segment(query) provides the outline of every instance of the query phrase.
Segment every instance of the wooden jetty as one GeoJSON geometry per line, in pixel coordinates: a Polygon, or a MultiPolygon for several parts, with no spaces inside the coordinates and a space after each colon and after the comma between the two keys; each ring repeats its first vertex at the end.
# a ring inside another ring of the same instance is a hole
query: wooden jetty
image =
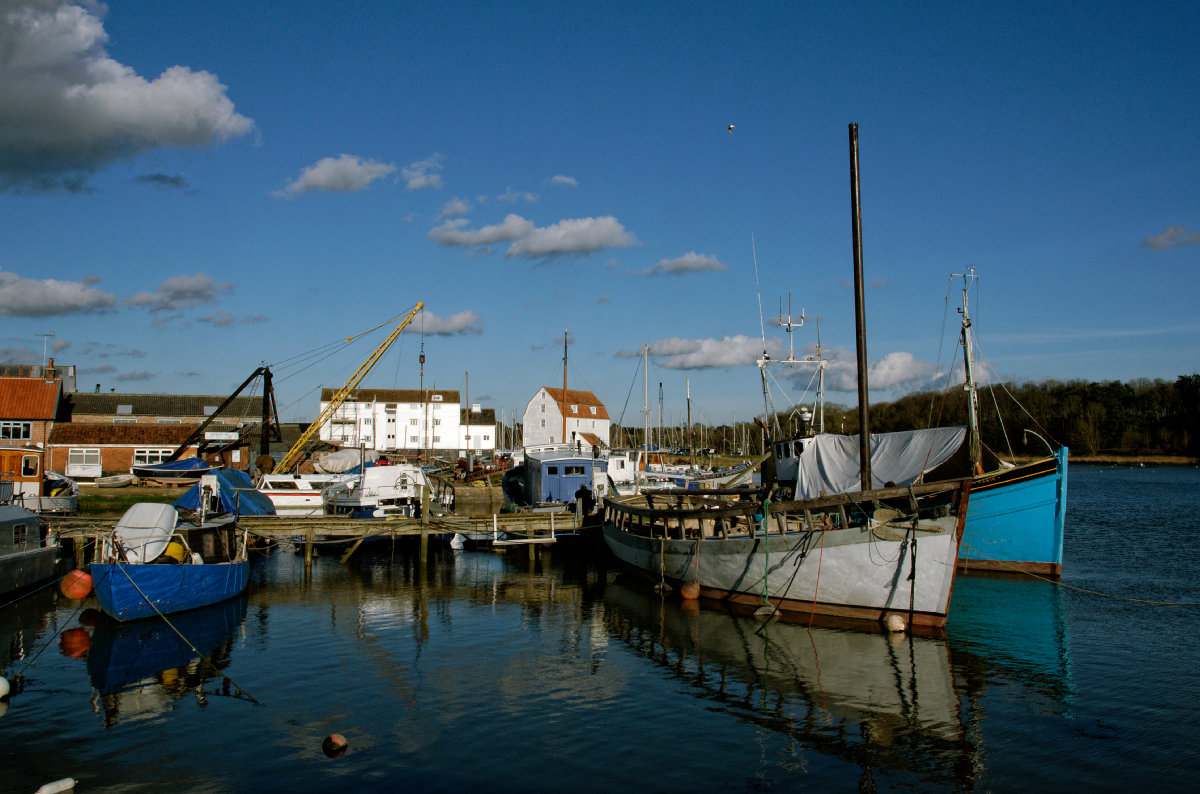
{"type": "MultiPolygon", "coordinates": [[[[266,540],[283,540],[303,544],[306,561],[311,561],[315,546],[324,543],[351,543],[342,557],[343,562],[365,541],[373,539],[411,537],[420,539],[422,556],[426,553],[428,537],[459,533],[474,543],[499,548],[527,545],[532,556],[535,547],[555,543],[557,535],[578,533],[582,526],[575,514],[568,512],[497,514],[486,516],[431,516],[427,519],[359,519],[331,516],[298,517],[286,516],[241,516],[237,526],[252,536],[266,540]]],[[[98,533],[110,530],[118,518],[101,518],[66,517],[46,519],[49,529],[57,534],[61,542],[73,541],[77,552],[76,558],[81,559],[84,545],[98,533]]]]}

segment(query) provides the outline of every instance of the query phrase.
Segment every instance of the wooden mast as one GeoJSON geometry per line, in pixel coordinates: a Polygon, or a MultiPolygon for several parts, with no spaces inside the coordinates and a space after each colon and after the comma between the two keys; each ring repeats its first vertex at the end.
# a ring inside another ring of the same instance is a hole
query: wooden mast
{"type": "Polygon", "coordinates": [[[568,331],[564,328],[563,380],[562,403],[561,407],[562,417],[562,441],[564,444],[568,443],[567,434],[567,387],[568,359],[567,355],[568,351],[568,331]]]}
{"type": "Polygon", "coordinates": [[[859,445],[861,490],[871,490],[870,439],[865,318],[865,303],[861,238],[861,217],[859,187],[858,152],[858,130],[856,122],[849,125],[849,137],[851,176],[851,198],[856,325],[857,371],[858,381],[859,445]]]}

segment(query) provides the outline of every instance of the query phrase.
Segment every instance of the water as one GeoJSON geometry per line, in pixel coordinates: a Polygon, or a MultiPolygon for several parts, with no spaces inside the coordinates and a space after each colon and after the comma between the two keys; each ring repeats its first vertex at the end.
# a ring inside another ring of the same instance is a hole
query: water
{"type": "Polygon", "coordinates": [[[984,790],[1192,790],[1200,765],[1191,737],[1200,685],[1200,549],[1191,536],[1200,514],[1200,471],[1193,469],[1106,470],[1076,466],[1071,473],[1064,587],[1029,579],[958,577],[947,638],[891,640],[881,635],[758,623],[711,611],[694,611],[618,574],[601,556],[554,551],[533,563],[525,552],[431,550],[428,567],[418,565],[415,550],[383,548],[341,567],[333,557],[320,557],[307,578],[299,556],[282,553],[256,566],[248,598],[184,616],[177,621],[219,673],[153,622],[114,632],[106,623],[81,628],[77,607],[49,590],[0,610],[0,671],[9,677],[24,669],[25,683],[0,718],[0,791],[29,792],[61,776],[79,779],[78,791],[591,791],[984,790]],[[347,737],[349,751],[332,760],[321,753],[322,738],[335,731],[347,737]]]}

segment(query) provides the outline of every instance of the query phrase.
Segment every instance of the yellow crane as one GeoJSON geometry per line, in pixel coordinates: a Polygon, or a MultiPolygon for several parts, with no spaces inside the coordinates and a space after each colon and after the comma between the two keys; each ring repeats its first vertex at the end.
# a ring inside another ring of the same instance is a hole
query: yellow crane
{"type": "MultiPolygon", "coordinates": [[[[414,308],[404,315],[397,326],[350,378],[346,383],[332,398],[326,407],[281,460],[271,473],[275,474],[286,473],[298,464],[308,444],[321,428],[332,416],[335,411],[339,408],[404,329],[424,306],[423,302],[418,301],[414,308]]],[[[347,342],[352,341],[353,337],[348,337],[347,342]]]]}

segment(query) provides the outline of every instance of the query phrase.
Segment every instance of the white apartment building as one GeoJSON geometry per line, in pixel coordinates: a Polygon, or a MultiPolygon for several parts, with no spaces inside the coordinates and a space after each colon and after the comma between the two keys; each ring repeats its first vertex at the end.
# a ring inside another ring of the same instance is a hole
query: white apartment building
{"type": "MultiPolygon", "coordinates": [[[[468,451],[489,457],[495,450],[497,431],[494,410],[472,405],[469,410],[461,408],[458,390],[435,389],[417,390],[358,389],[342,404],[319,430],[319,439],[339,446],[354,448],[361,446],[383,453],[416,455],[426,451],[439,457],[464,456],[468,451]]],[[[338,390],[327,388],[322,390],[320,411],[324,411],[338,390]]]]}

